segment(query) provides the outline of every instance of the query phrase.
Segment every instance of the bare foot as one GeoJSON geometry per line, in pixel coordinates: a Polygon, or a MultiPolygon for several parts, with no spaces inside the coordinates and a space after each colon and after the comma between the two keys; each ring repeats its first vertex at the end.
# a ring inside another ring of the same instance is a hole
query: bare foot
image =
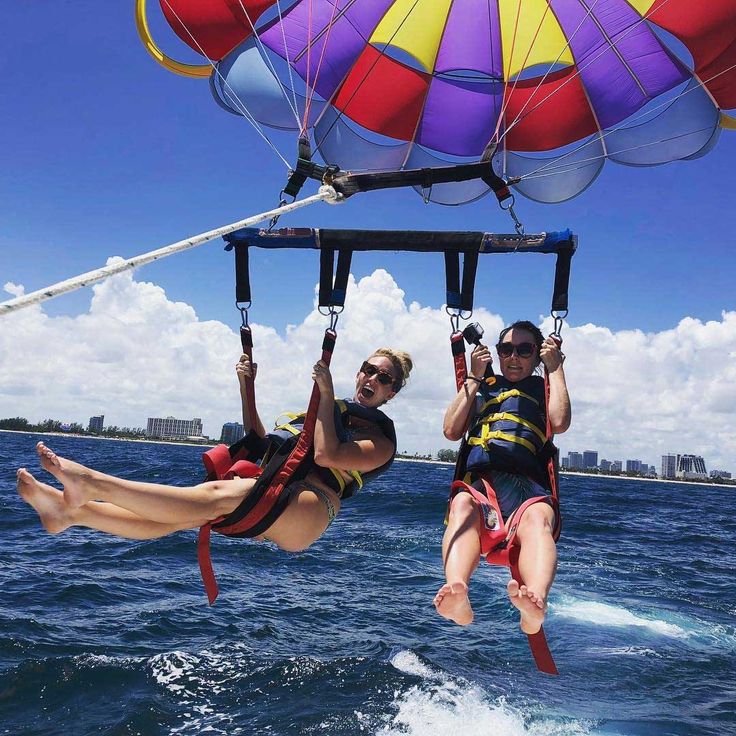
{"type": "Polygon", "coordinates": [[[523,632],[527,634],[533,634],[539,631],[543,623],[546,611],[546,602],[542,597],[532,591],[525,585],[520,586],[516,580],[512,579],[508,582],[507,589],[511,603],[519,610],[521,615],[520,626],[523,632]]]}
{"type": "Polygon", "coordinates": [[[62,492],[46,484],[37,481],[33,475],[24,468],[17,470],[17,489],[20,496],[35,509],[45,530],[52,534],[57,534],[65,530],[73,524],[72,515],[65,502],[62,492]]]}
{"type": "Polygon", "coordinates": [[[37,442],[37,451],[39,455],[41,466],[63,484],[64,488],[63,495],[65,502],[72,508],[77,508],[94,499],[94,495],[88,483],[92,476],[92,471],[81,464],[62,458],[55,453],[42,442],[37,442]]]}
{"type": "Polygon", "coordinates": [[[437,612],[442,616],[460,625],[466,626],[473,622],[474,618],[474,614],[468,596],[468,586],[462,582],[455,582],[455,583],[443,585],[438,591],[433,601],[437,612]]]}

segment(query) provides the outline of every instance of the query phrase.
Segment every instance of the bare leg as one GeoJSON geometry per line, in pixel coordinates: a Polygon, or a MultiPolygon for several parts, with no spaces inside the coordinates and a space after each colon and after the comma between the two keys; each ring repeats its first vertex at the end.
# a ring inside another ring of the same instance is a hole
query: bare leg
{"type": "Polygon", "coordinates": [[[64,486],[64,499],[70,508],[78,508],[93,500],[106,501],[149,520],[166,524],[179,525],[197,519],[205,522],[228,514],[234,510],[256,483],[253,479],[235,479],[227,481],[212,481],[189,487],[179,487],[125,480],[96,471],[57,455],[40,441],[37,446],[42,467],[59,480],[64,486]]]}
{"type": "Polygon", "coordinates": [[[164,524],[148,520],[119,507],[106,503],[91,502],[74,510],[65,503],[62,492],[47,484],[39,482],[34,476],[22,467],[17,473],[17,489],[22,498],[35,509],[44,528],[51,534],[57,534],[72,526],[81,526],[101,531],[115,536],[133,539],[149,539],[158,538],[183,529],[194,528],[200,525],[196,522],[184,524],[164,524]]]}
{"type": "MultiPolygon", "coordinates": [[[[329,516],[324,502],[312,491],[304,489],[294,496],[283,513],[268,529],[263,536],[270,541],[275,542],[282,550],[294,552],[306,549],[313,543],[320,538],[329,525],[329,516]]],[[[335,512],[339,511],[340,501],[336,494],[329,493],[335,512]]]]}
{"type": "Polygon", "coordinates": [[[520,522],[517,537],[520,544],[519,571],[525,584],[520,586],[515,580],[509,581],[507,588],[512,604],[519,609],[521,616],[520,624],[522,631],[528,634],[536,633],[542,627],[547,607],[547,597],[556,573],[557,557],[556,545],[553,538],[554,511],[547,503],[538,503],[529,507],[525,512],[520,522]]]}
{"type": "Polygon", "coordinates": [[[433,602],[439,614],[461,625],[467,625],[473,622],[474,615],[468,596],[468,586],[471,576],[477,567],[480,556],[479,518],[477,501],[468,493],[459,493],[451,503],[448,525],[443,538],[443,555],[446,583],[438,590],[433,602]]]}

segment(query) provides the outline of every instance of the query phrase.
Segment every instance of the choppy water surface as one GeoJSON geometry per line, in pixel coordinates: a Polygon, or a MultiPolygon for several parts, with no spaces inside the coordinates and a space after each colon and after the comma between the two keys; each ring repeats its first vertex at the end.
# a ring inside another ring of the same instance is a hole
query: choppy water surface
{"type": "MultiPolygon", "coordinates": [[[[198,574],[194,532],[182,532],[157,541],[130,542],[78,528],[53,537],[41,531],[34,513],[14,493],[14,468],[22,464],[42,476],[33,449],[37,436],[0,432],[0,482],[5,499],[0,560],[0,734],[247,734],[408,735],[609,736],[736,734],[736,532],[734,489],[563,476],[564,525],[559,568],[546,629],[561,674],[557,679],[537,673],[505,595],[506,570],[483,565],[471,585],[477,623],[463,630],[436,616],[430,600],[441,583],[440,545],[450,466],[398,462],[368,490],[346,504],[325,538],[304,553],[286,554],[264,544],[213,537],[213,559],[222,591],[216,605],[208,607],[198,574]]],[[[59,452],[106,471],[137,479],[185,485],[201,479],[200,448],[50,437],[47,442],[59,452]]]]}

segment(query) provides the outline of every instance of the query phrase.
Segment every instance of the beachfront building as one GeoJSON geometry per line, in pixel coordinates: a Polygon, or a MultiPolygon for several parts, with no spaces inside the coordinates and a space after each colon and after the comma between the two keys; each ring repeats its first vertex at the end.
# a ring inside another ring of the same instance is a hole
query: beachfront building
{"type": "Polygon", "coordinates": [[[170,439],[177,439],[198,438],[202,437],[203,431],[202,419],[196,418],[189,420],[177,419],[173,417],[167,417],[165,418],[148,418],[147,423],[146,436],[150,437],[170,439]]]}
{"type": "Polygon", "coordinates": [[[232,445],[244,436],[244,427],[242,424],[235,422],[230,422],[223,424],[220,440],[223,444],[232,445]]]}
{"type": "Polygon", "coordinates": [[[599,464],[599,468],[602,473],[609,473],[611,470],[612,462],[602,458],[599,464]]]}
{"type": "Polygon", "coordinates": [[[677,459],[676,479],[693,480],[705,479],[708,478],[704,459],[700,456],[685,454],[682,455],[678,454],[677,459]]]}
{"type": "Polygon", "coordinates": [[[582,461],[584,469],[598,469],[598,451],[588,450],[582,453],[582,461]]]}
{"type": "Polygon", "coordinates": [[[713,478],[731,479],[732,476],[730,472],[723,470],[710,470],[710,477],[713,478]]]}
{"type": "Polygon", "coordinates": [[[98,434],[103,432],[104,426],[104,414],[103,415],[90,417],[88,427],[88,432],[98,434]]]}
{"type": "Polygon", "coordinates": [[[627,459],[626,462],[626,472],[637,473],[642,472],[642,463],[639,459],[635,459],[631,460],[627,459]]]}
{"type": "Polygon", "coordinates": [[[611,468],[610,468],[612,472],[622,472],[622,461],[618,460],[611,462],[611,468]]]}
{"type": "Polygon", "coordinates": [[[676,477],[677,463],[677,455],[673,453],[662,455],[661,466],[661,478],[666,479],[673,479],[676,477]]]}
{"type": "Polygon", "coordinates": [[[569,469],[574,470],[583,468],[583,457],[581,453],[577,452],[568,452],[568,465],[569,469]]]}

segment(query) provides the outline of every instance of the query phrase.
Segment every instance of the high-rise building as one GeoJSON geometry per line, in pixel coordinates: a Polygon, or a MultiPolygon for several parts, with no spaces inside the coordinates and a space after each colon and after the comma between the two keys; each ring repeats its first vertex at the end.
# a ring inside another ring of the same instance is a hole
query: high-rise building
{"type": "Polygon", "coordinates": [[[618,460],[611,462],[611,471],[614,472],[622,472],[622,461],[618,460]]]}
{"type": "Polygon", "coordinates": [[[605,459],[601,459],[600,463],[599,464],[599,468],[602,472],[607,473],[611,471],[611,467],[612,465],[611,461],[609,461],[605,459]]]}
{"type": "Polygon", "coordinates": [[[579,469],[583,469],[583,457],[581,453],[577,452],[569,452],[568,455],[569,468],[572,470],[579,469]]]}
{"type": "Polygon", "coordinates": [[[583,469],[597,469],[598,465],[598,451],[588,450],[583,452],[582,457],[583,469]]]}
{"type": "Polygon", "coordinates": [[[640,473],[642,470],[642,462],[637,459],[630,460],[626,459],[626,472],[640,473]]]}
{"type": "Polygon", "coordinates": [[[676,477],[684,479],[703,479],[708,478],[704,459],[700,456],[685,454],[681,455],[677,454],[677,464],[676,477]]]}
{"type": "Polygon", "coordinates": [[[191,437],[201,437],[203,433],[202,419],[197,418],[187,420],[177,419],[173,417],[168,417],[164,418],[147,418],[147,426],[146,435],[150,437],[154,437],[170,439],[183,439],[191,437]]]}
{"type": "Polygon", "coordinates": [[[566,470],[569,469],[569,456],[564,456],[566,457],[562,457],[560,461],[562,470],[566,470]]]}
{"type": "Polygon", "coordinates": [[[673,453],[669,453],[661,456],[661,478],[666,479],[673,479],[676,477],[677,463],[677,455],[673,453]]]}
{"type": "Polygon", "coordinates": [[[223,424],[220,441],[228,445],[234,444],[244,436],[244,427],[242,424],[235,422],[229,422],[224,424],[223,424]]]}
{"type": "Polygon", "coordinates": [[[88,427],[88,432],[93,433],[101,433],[104,429],[104,415],[96,416],[90,417],[88,427]]]}

